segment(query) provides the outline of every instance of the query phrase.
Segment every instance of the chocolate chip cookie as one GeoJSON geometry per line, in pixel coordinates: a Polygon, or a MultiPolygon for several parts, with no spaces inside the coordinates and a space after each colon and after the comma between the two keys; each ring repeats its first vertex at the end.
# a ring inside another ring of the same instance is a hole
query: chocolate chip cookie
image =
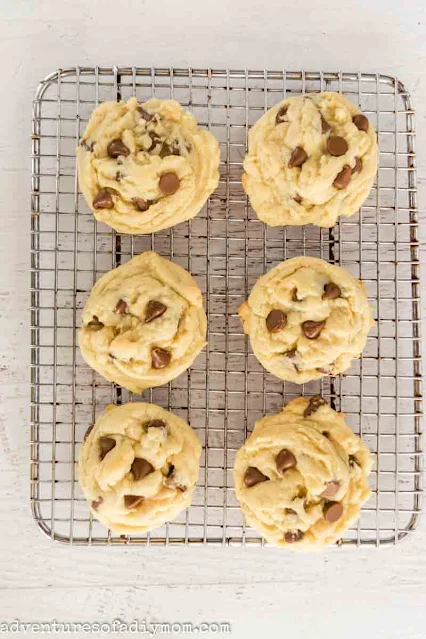
{"type": "Polygon", "coordinates": [[[238,308],[245,332],[249,336],[254,354],[264,367],[279,378],[301,384],[328,375],[335,375],[344,371],[350,366],[352,359],[360,355],[365,345],[369,331],[374,323],[363,284],[344,269],[316,258],[298,257],[282,262],[259,279],[254,286],[248,299],[238,308]]]}
{"type": "Polygon", "coordinates": [[[132,97],[127,103],[107,102],[100,105],[93,113],[77,150],[79,184],[85,198],[97,219],[106,223],[120,233],[141,234],[156,232],[192,218],[197,214],[218,184],[219,144],[212,134],[199,128],[194,117],[173,100],[152,99],[142,104],[132,97]]]}
{"type": "Polygon", "coordinates": [[[378,150],[376,132],[366,116],[344,96],[331,92],[326,92],[285,99],[273,107],[258,120],[249,133],[249,149],[244,162],[243,186],[259,219],[272,226],[313,224],[323,227],[332,227],[340,216],[350,216],[357,212],[367,197],[373,184],[378,166],[378,150]]]}
{"type": "Polygon", "coordinates": [[[145,252],[101,277],[93,288],[82,315],[82,325],[79,335],[79,343],[82,355],[89,365],[108,380],[116,383],[133,392],[140,393],[146,388],[162,385],[175,378],[188,368],[205,344],[207,325],[201,292],[191,275],[180,266],[169,261],[154,252],[145,252]]]}
{"type": "Polygon", "coordinates": [[[119,534],[140,534],[160,526],[173,519],[184,509],[190,505],[194,488],[198,477],[201,445],[195,433],[183,419],[155,405],[146,403],[129,403],[121,406],[110,406],[89,430],[80,451],[78,470],[79,482],[93,514],[102,524],[119,534]]]}
{"type": "Polygon", "coordinates": [[[296,550],[315,550],[336,542],[344,532],[359,516],[361,506],[369,496],[368,476],[372,466],[369,450],[344,421],[344,416],[331,409],[322,398],[317,396],[310,399],[298,398],[292,401],[279,414],[266,416],[256,423],[254,430],[237,453],[234,468],[234,479],[237,497],[248,524],[262,534],[270,544],[296,550]]]}

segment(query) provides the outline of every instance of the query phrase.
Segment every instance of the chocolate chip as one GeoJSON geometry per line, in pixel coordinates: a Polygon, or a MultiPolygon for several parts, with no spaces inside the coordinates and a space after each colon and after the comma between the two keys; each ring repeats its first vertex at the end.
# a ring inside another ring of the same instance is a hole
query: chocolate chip
{"type": "Polygon", "coordinates": [[[127,157],[130,153],[129,148],[124,144],[120,138],[116,138],[109,143],[107,147],[107,152],[109,157],[115,159],[121,156],[127,157]]]}
{"type": "Polygon", "coordinates": [[[92,426],[89,426],[85,433],[83,441],[86,441],[87,439],[94,427],[94,424],[90,425],[92,426]]]}
{"type": "Polygon", "coordinates": [[[161,428],[165,429],[167,427],[165,422],[162,420],[158,419],[154,419],[146,423],[146,428],[161,428]]]}
{"type": "Polygon", "coordinates": [[[298,146],[293,151],[291,155],[290,159],[288,163],[288,168],[300,167],[305,163],[308,157],[307,154],[303,148],[298,146]]]}
{"type": "Polygon", "coordinates": [[[297,351],[296,348],[295,348],[286,352],[285,355],[287,357],[290,359],[294,359],[296,355],[297,351]]]}
{"type": "Polygon", "coordinates": [[[114,205],[113,199],[111,193],[106,189],[101,189],[98,193],[93,200],[92,204],[95,209],[113,209],[114,205]]]}
{"type": "Polygon", "coordinates": [[[361,171],[362,169],[362,161],[357,155],[355,158],[355,166],[354,166],[351,171],[353,175],[361,171]]]}
{"type": "Polygon", "coordinates": [[[127,312],[127,304],[124,300],[120,299],[117,304],[115,309],[115,313],[121,315],[127,312]]]}
{"type": "Polygon", "coordinates": [[[327,149],[330,155],[337,157],[344,155],[348,149],[348,145],[346,141],[343,137],[337,136],[331,136],[327,142],[327,149]]]}
{"type": "Polygon", "coordinates": [[[116,444],[116,441],[112,438],[108,437],[104,436],[106,437],[101,437],[99,440],[99,455],[101,462],[111,450],[115,448],[116,444]]]}
{"type": "Polygon", "coordinates": [[[348,165],[344,165],[343,169],[338,173],[333,182],[334,187],[340,190],[345,189],[349,184],[351,179],[352,173],[352,168],[348,165]]]}
{"type": "Polygon", "coordinates": [[[99,507],[103,502],[103,498],[101,496],[96,499],[97,500],[92,501],[91,506],[93,510],[97,511],[99,507]]]}
{"type": "Polygon", "coordinates": [[[369,121],[367,117],[363,114],[359,114],[353,117],[353,122],[360,131],[364,131],[364,132],[368,131],[369,125],[369,121]]]}
{"type": "Polygon", "coordinates": [[[92,330],[96,331],[101,330],[104,326],[105,325],[101,322],[100,321],[98,317],[94,315],[91,321],[89,322],[87,326],[92,330]]]}
{"type": "Polygon", "coordinates": [[[307,406],[304,411],[303,415],[306,419],[308,417],[318,410],[321,406],[326,405],[326,401],[319,395],[314,395],[316,396],[311,397],[307,406]]]}
{"type": "Polygon", "coordinates": [[[150,207],[152,203],[151,201],[146,200],[142,198],[133,198],[132,201],[136,207],[139,211],[143,212],[147,211],[150,207]]]}
{"type": "Polygon", "coordinates": [[[298,298],[297,292],[297,288],[294,288],[292,291],[292,301],[296,302],[301,301],[298,298]]]}
{"type": "Polygon", "coordinates": [[[118,170],[115,177],[116,181],[120,182],[122,177],[122,175],[118,170]]]}
{"type": "Polygon", "coordinates": [[[180,185],[180,180],[176,173],[171,172],[163,174],[160,178],[159,183],[159,187],[162,192],[166,195],[171,195],[175,193],[179,189],[180,185]]]}
{"type": "Polygon", "coordinates": [[[148,122],[152,120],[154,116],[154,114],[149,114],[142,106],[138,106],[137,109],[140,114],[142,118],[148,122]]]}
{"type": "Polygon", "coordinates": [[[322,299],[335,299],[341,296],[341,289],[335,284],[331,282],[327,283],[324,287],[324,292],[322,296],[322,299]]]}
{"type": "Polygon", "coordinates": [[[155,471],[155,469],[150,462],[142,458],[135,458],[131,466],[131,471],[136,481],[140,480],[155,471]]]}
{"type": "Polygon", "coordinates": [[[151,350],[151,354],[152,366],[155,369],[163,369],[169,364],[171,359],[171,355],[168,351],[161,348],[156,347],[151,350]]]}
{"type": "Polygon", "coordinates": [[[276,118],[276,124],[279,124],[283,122],[284,120],[284,116],[285,116],[287,112],[289,107],[287,105],[282,107],[281,107],[277,113],[276,118]]]}
{"type": "Polygon", "coordinates": [[[294,543],[299,541],[303,538],[304,534],[302,530],[298,530],[294,531],[287,531],[284,536],[284,540],[288,543],[294,543]]]}
{"type": "Polygon", "coordinates": [[[246,487],[251,487],[257,484],[262,482],[269,481],[269,477],[265,476],[260,470],[255,467],[250,466],[247,469],[244,476],[244,482],[246,487]]]}
{"type": "Polygon", "coordinates": [[[323,511],[323,515],[325,520],[329,523],[333,523],[339,520],[343,513],[343,505],[339,502],[329,502],[324,506],[323,511]]]}
{"type": "Polygon", "coordinates": [[[280,474],[284,474],[286,470],[288,470],[295,467],[297,463],[295,456],[287,449],[282,449],[279,453],[276,458],[276,465],[277,469],[280,474]]]}
{"type": "Polygon", "coordinates": [[[297,202],[296,203],[300,204],[303,200],[303,199],[300,195],[296,195],[293,199],[295,199],[293,200],[297,202]]]}
{"type": "Polygon", "coordinates": [[[334,497],[336,495],[340,488],[340,484],[337,480],[332,480],[327,483],[326,487],[322,493],[321,492],[321,496],[328,498],[334,497]]]}
{"type": "Polygon", "coordinates": [[[140,505],[143,502],[145,498],[143,496],[129,495],[125,495],[124,497],[124,501],[125,507],[129,509],[133,509],[140,505]]]}
{"type": "Polygon", "coordinates": [[[331,129],[332,128],[330,124],[327,122],[322,114],[320,114],[321,120],[321,124],[322,132],[323,134],[329,132],[331,129]]]}
{"type": "Polygon", "coordinates": [[[175,471],[175,466],[172,464],[170,464],[167,474],[168,479],[169,478],[172,477],[175,471]]]}
{"type": "Polygon", "coordinates": [[[163,315],[167,309],[167,306],[160,302],[156,300],[150,300],[147,305],[145,311],[145,323],[149,323],[153,320],[163,315]]]}
{"type": "Polygon", "coordinates": [[[326,321],[308,321],[303,322],[302,326],[302,330],[305,335],[308,339],[315,339],[319,336],[323,329],[325,325],[326,321]]]}
{"type": "Polygon", "coordinates": [[[349,465],[352,467],[356,466],[360,466],[358,459],[353,455],[349,455],[349,465]]]}
{"type": "Polygon", "coordinates": [[[284,312],[278,309],[272,309],[269,313],[266,319],[266,326],[269,332],[274,333],[278,332],[285,328],[287,321],[286,314],[285,316],[284,312]]]}

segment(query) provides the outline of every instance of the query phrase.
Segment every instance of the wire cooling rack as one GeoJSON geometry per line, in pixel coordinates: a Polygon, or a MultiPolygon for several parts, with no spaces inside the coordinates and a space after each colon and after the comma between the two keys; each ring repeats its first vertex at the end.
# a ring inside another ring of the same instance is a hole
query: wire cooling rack
{"type": "Polygon", "coordinates": [[[32,148],[32,224],[31,323],[32,329],[31,499],[33,516],[41,529],[52,539],[72,544],[264,544],[257,532],[245,526],[233,489],[232,470],[235,454],[258,419],[299,395],[321,394],[338,410],[345,412],[349,423],[371,449],[376,463],[371,478],[372,496],[363,509],[359,522],[346,533],[341,543],[353,545],[395,543],[416,527],[420,514],[422,493],[420,296],[413,110],[408,92],[396,78],[375,74],[118,67],[77,67],[54,72],[40,84],[34,102],[32,148]],[[93,284],[102,274],[147,249],[153,249],[190,270],[203,291],[208,317],[208,344],[189,371],[166,386],[150,390],[139,399],[162,405],[188,420],[205,445],[200,475],[192,506],[175,521],[145,536],[117,536],[92,519],[76,478],[76,461],[85,430],[109,404],[138,399],[94,373],[83,361],[77,347],[76,335],[82,309],[93,284]],[[75,148],[93,109],[102,101],[127,99],[134,94],[141,102],[151,97],[175,98],[218,138],[221,149],[220,184],[198,217],[151,236],[132,237],[118,234],[95,220],[78,190],[75,163],[75,148]],[[285,97],[326,90],[342,92],[366,113],[378,132],[381,161],[377,181],[359,215],[340,221],[332,230],[307,227],[270,228],[258,221],[243,191],[240,181],[249,128],[265,110],[285,97]],[[360,358],[345,375],[299,386],[282,382],[266,372],[254,358],[237,315],[238,305],[246,298],[258,276],[281,261],[301,254],[319,257],[340,265],[364,281],[377,323],[360,358]]]}

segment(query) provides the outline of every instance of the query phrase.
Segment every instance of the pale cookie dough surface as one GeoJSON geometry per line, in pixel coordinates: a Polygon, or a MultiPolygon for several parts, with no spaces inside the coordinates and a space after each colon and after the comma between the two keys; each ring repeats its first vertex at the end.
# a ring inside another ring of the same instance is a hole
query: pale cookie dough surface
{"type": "Polygon", "coordinates": [[[269,543],[295,550],[315,550],[336,542],[350,525],[359,517],[360,507],[370,495],[368,479],[372,464],[369,450],[345,422],[343,415],[335,412],[318,396],[310,401],[304,397],[291,401],[279,414],[266,416],[256,423],[254,430],[236,456],[234,476],[237,497],[248,524],[261,533],[269,543]]]}
{"type": "Polygon", "coordinates": [[[340,216],[350,216],[357,212],[369,193],[374,181],[378,165],[378,148],[375,130],[364,116],[353,121],[361,112],[348,100],[338,93],[326,92],[288,98],[271,108],[258,120],[249,133],[249,150],[244,162],[243,186],[259,219],[271,226],[313,224],[323,227],[332,227],[340,216]],[[332,137],[344,138],[343,142],[335,139],[331,151],[343,154],[336,156],[329,152],[328,145],[332,137]],[[295,148],[299,150],[291,161],[295,148]]]}
{"type": "Polygon", "coordinates": [[[119,534],[133,534],[144,533],[174,519],[179,513],[190,505],[194,488],[198,477],[201,445],[195,433],[183,419],[153,404],[143,403],[129,403],[121,406],[110,406],[89,430],[80,451],[78,470],[79,482],[93,514],[102,524],[119,534]]]}
{"type": "Polygon", "coordinates": [[[173,100],[152,99],[141,105],[132,97],[128,102],[107,102],[100,105],[93,113],[77,150],[79,184],[86,201],[98,220],[106,223],[120,233],[139,234],[152,233],[190,219],[197,214],[218,184],[219,148],[218,142],[212,134],[199,128],[194,117],[173,100]],[[162,177],[169,176],[166,180],[166,193],[162,185],[162,177]]]}
{"type": "Polygon", "coordinates": [[[107,273],[99,279],[93,288],[82,315],[82,327],[79,333],[79,343],[82,355],[88,364],[110,381],[117,383],[133,392],[140,393],[146,388],[162,385],[175,378],[188,368],[206,343],[207,322],[201,292],[195,281],[186,270],[153,252],[147,252],[133,258],[127,263],[107,273]]]}
{"type": "Polygon", "coordinates": [[[239,312],[245,332],[249,337],[254,354],[264,367],[279,378],[301,384],[326,375],[336,375],[344,371],[350,366],[352,359],[358,357],[366,344],[368,333],[374,322],[363,284],[344,269],[316,258],[298,257],[282,262],[259,279],[255,284],[247,301],[240,306],[239,312]]]}

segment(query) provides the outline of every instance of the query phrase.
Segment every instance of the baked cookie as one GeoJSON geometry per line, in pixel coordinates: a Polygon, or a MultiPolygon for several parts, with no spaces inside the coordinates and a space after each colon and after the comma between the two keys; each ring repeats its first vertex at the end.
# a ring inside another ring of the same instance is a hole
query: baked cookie
{"type": "Polygon", "coordinates": [[[307,257],[298,257],[284,261],[260,278],[255,284],[247,301],[240,306],[239,313],[243,323],[244,331],[249,336],[254,354],[264,367],[279,378],[301,384],[326,375],[337,375],[349,367],[352,359],[360,355],[365,345],[369,331],[374,323],[363,284],[344,269],[319,259],[307,257]]]}
{"type": "Polygon", "coordinates": [[[201,445],[195,433],[183,419],[153,404],[143,403],[128,403],[121,406],[110,406],[105,413],[98,418],[94,426],[89,428],[79,454],[78,475],[80,484],[94,516],[104,525],[119,534],[135,534],[144,533],[173,519],[191,503],[192,495],[198,476],[201,445]]]}
{"type": "Polygon", "coordinates": [[[258,120],[249,133],[249,149],[244,162],[243,186],[259,219],[271,226],[313,224],[323,227],[332,227],[340,216],[350,216],[357,212],[367,197],[373,184],[378,166],[378,148],[375,130],[369,121],[349,100],[337,93],[326,92],[288,98],[271,108],[258,120]]]}
{"type": "Polygon", "coordinates": [[[82,315],[82,325],[79,335],[79,343],[82,355],[88,364],[108,380],[136,393],[140,393],[146,388],[162,385],[175,378],[188,368],[206,343],[207,318],[204,311],[201,291],[190,274],[180,266],[169,261],[154,252],[145,252],[101,277],[93,288],[82,315]]]}
{"type": "Polygon", "coordinates": [[[195,118],[176,101],[152,99],[140,105],[134,97],[127,102],[104,102],[94,111],[77,150],[79,183],[83,194],[96,219],[106,223],[120,233],[139,234],[152,233],[195,217],[218,184],[219,148],[218,142],[212,134],[198,127],[195,118]]]}
{"type": "Polygon", "coordinates": [[[256,423],[254,430],[237,453],[234,469],[234,478],[237,496],[248,524],[258,531],[273,545],[305,550],[318,549],[337,541],[348,527],[359,517],[360,508],[369,496],[368,477],[372,464],[369,450],[344,421],[344,416],[331,409],[320,396],[309,399],[299,398],[292,401],[278,414],[266,416],[256,423]]]}

